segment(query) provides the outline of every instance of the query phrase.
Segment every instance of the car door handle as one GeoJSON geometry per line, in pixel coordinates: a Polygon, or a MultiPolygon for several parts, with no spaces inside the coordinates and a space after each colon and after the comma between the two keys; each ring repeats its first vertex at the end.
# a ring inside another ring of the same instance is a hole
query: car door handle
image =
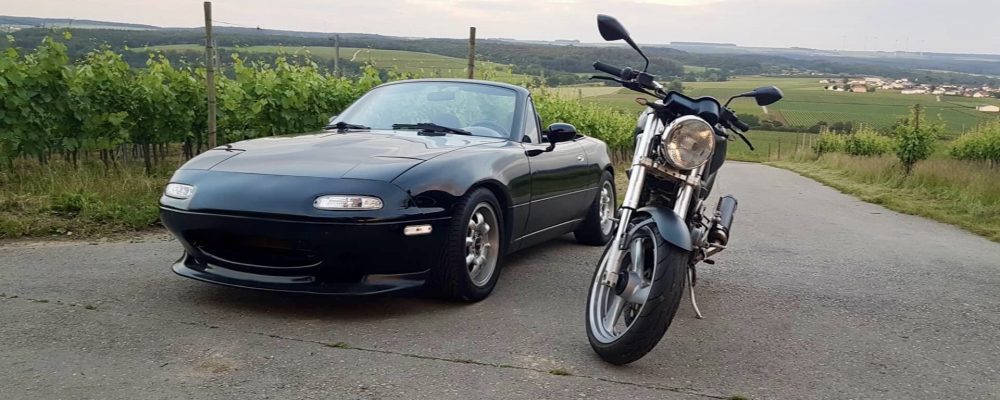
{"type": "Polygon", "coordinates": [[[583,162],[585,159],[583,155],[577,155],[577,157],[576,158],[578,162],[583,162]]]}

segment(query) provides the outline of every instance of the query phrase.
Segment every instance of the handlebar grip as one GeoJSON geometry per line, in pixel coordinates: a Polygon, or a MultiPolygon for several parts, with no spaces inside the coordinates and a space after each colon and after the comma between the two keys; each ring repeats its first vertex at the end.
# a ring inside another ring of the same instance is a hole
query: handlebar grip
{"type": "Polygon", "coordinates": [[[607,73],[619,78],[622,78],[623,73],[623,69],[618,67],[603,63],[598,61],[593,64],[593,67],[597,70],[607,73]]]}
{"type": "Polygon", "coordinates": [[[750,126],[749,126],[745,123],[741,121],[734,119],[732,122],[733,126],[740,130],[741,131],[745,132],[749,130],[750,130],[750,126]]]}

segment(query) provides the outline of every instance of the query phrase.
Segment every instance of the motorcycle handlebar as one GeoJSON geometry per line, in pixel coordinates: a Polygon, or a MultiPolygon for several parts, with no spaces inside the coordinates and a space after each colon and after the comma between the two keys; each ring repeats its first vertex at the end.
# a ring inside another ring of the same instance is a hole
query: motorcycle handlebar
{"type": "Polygon", "coordinates": [[[623,77],[624,69],[607,64],[598,61],[593,64],[593,67],[597,70],[607,73],[616,77],[624,79],[628,79],[627,77],[623,77]]]}

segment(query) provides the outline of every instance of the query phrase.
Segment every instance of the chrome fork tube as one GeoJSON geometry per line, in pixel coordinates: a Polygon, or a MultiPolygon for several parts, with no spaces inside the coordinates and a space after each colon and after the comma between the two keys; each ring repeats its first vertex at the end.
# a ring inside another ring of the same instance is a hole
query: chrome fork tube
{"type": "Polygon", "coordinates": [[[642,158],[649,154],[653,139],[665,127],[660,119],[651,113],[647,117],[643,131],[638,140],[629,174],[629,179],[621,209],[620,221],[609,252],[605,259],[608,263],[602,283],[612,287],[616,284],[620,267],[619,260],[626,244],[625,240],[628,230],[628,224],[634,212],[638,207],[646,175],[645,167],[640,164],[642,158]]]}
{"type": "Polygon", "coordinates": [[[673,212],[686,222],[689,213],[692,201],[696,193],[696,189],[700,188],[701,179],[707,164],[703,164],[702,166],[689,172],[686,183],[681,185],[674,202],[673,212]]]}

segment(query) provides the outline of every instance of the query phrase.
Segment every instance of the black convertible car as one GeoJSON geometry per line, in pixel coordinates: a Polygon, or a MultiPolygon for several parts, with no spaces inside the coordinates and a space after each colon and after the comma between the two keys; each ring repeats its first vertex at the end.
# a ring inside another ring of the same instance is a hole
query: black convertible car
{"type": "Polygon", "coordinates": [[[591,245],[604,245],[612,233],[615,196],[611,163],[605,143],[577,134],[570,124],[554,124],[542,131],[529,92],[521,87],[485,81],[436,79],[393,82],[376,87],[334,118],[324,131],[309,135],[255,139],[218,147],[191,159],[173,175],[160,200],[162,222],[184,245],[185,254],[172,268],[182,276],[223,285],[277,291],[331,294],[373,294],[425,285],[444,297],[472,301],[484,298],[493,290],[504,255],[573,231],[579,242],[591,245]]]}

